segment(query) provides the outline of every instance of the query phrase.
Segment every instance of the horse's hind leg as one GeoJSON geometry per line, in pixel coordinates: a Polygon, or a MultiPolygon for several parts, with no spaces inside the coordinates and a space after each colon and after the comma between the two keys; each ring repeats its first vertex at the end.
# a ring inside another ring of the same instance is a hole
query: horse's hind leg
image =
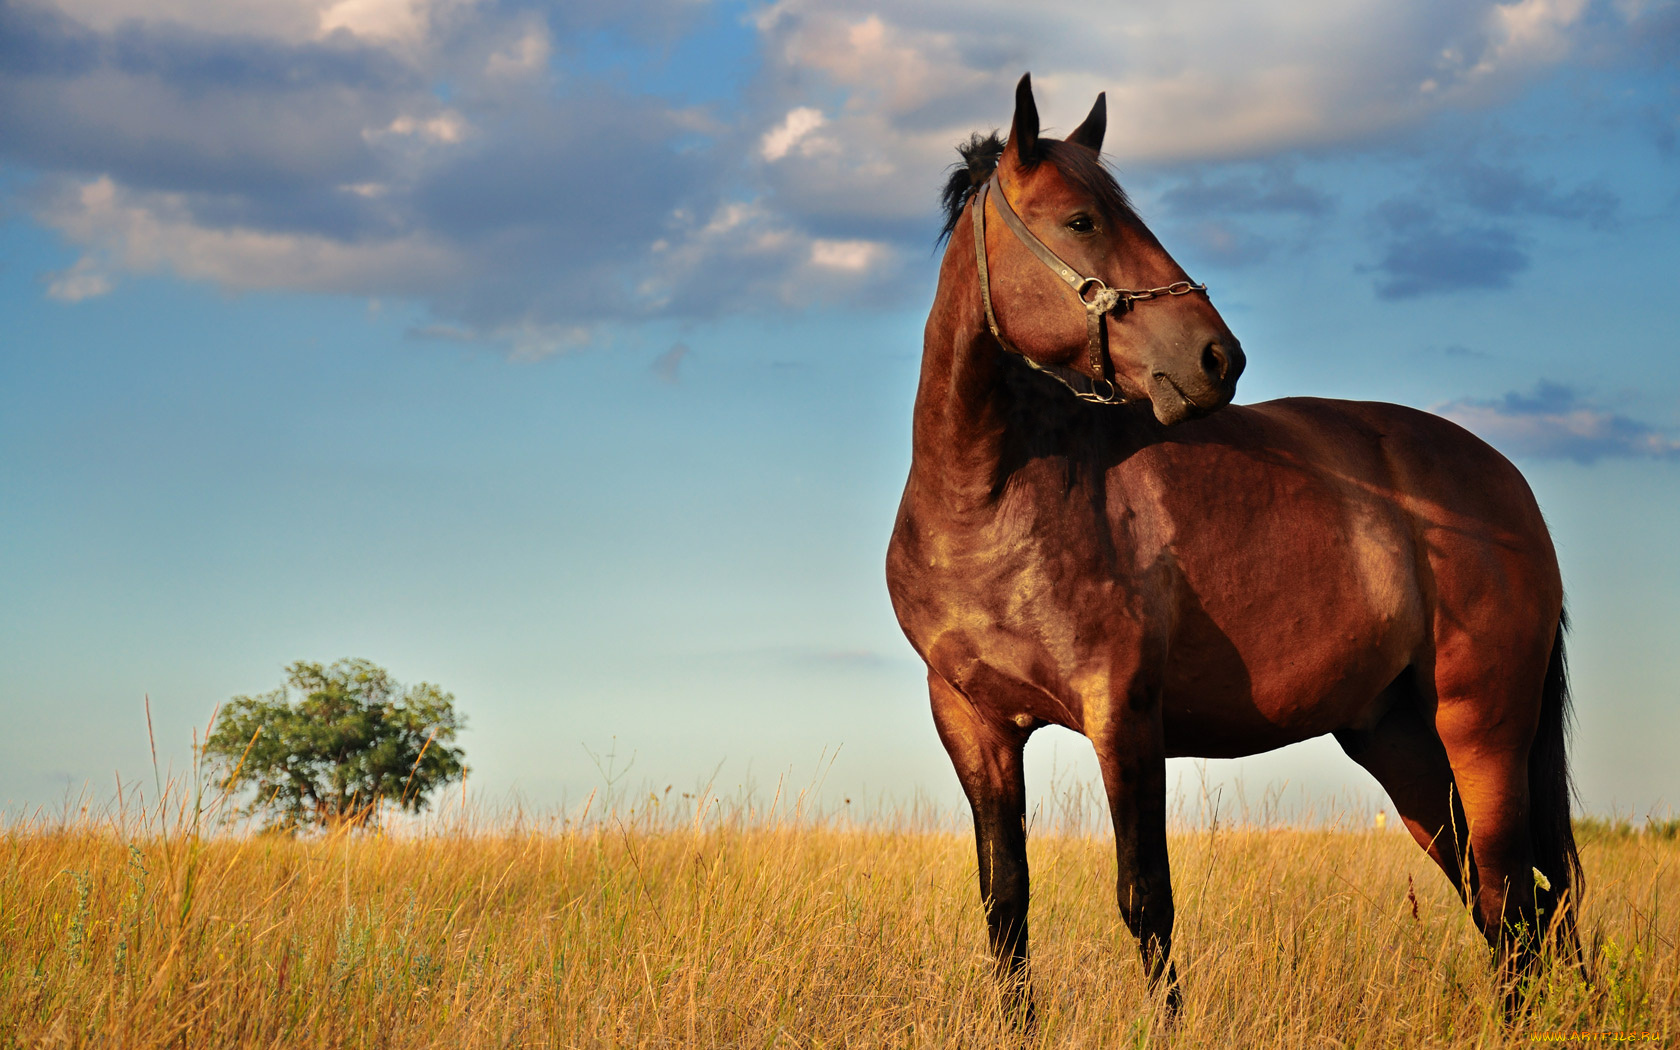
{"type": "Polygon", "coordinates": [[[1454,682],[1453,667],[1437,671],[1438,698],[1434,722],[1446,751],[1468,823],[1470,853],[1477,877],[1472,900],[1473,916],[1496,953],[1508,1011],[1514,1011],[1520,1002],[1520,979],[1535,966],[1540,935],[1536,905],[1529,812],[1528,753],[1536,731],[1541,685],[1537,672],[1534,681],[1492,683],[1485,665],[1464,676],[1472,682],[1454,682]]]}
{"type": "Polygon", "coordinates": [[[1465,860],[1468,838],[1464,814],[1445,749],[1437,733],[1422,714],[1413,673],[1408,671],[1388,688],[1388,712],[1371,729],[1338,731],[1335,736],[1342,749],[1380,783],[1408,831],[1432,860],[1442,869],[1461,897],[1467,899],[1466,878],[1474,879],[1465,860]]]}
{"type": "Polygon", "coordinates": [[[1027,974],[1029,882],[1025,828],[1025,791],[1022,757],[1028,733],[1011,724],[997,725],[983,718],[973,703],[937,675],[929,672],[930,695],[937,731],[952,761],[972,809],[976,837],[979,885],[995,967],[1004,991],[1005,1007],[1017,1024],[1032,1028],[1034,1015],[1027,974]]]}

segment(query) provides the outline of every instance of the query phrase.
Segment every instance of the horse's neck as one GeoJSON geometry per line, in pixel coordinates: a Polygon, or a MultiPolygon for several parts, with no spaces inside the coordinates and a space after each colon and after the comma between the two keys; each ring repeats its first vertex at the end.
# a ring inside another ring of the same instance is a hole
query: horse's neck
{"type": "Polygon", "coordinates": [[[1114,420],[1095,416],[1063,389],[1024,368],[989,332],[980,298],[970,227],[963,222],[951,239],[924,335],[924,352],[915,412],[911,485],[918,499],[936,503],[943,515],[982,520],[995,511],[1007,477],[1027,460],[1065,458],[1069,475],[1081,474],[1085,484],[1102,485],[1100,463],[1120,451],[1114,443],[1122,438],[1107,425],[1114,420]]]}
{"type": "Polygon", "coordinates": [[[971,245],[965,236],[966,245],[953,243],[942,267],[939,290],[924,333],[924,352],[914,420],[912,481],[948,510],[981,512],[993,501],[1002,473],[1007,438],[1008,404],[1003,385],[1003,353],[984,326],[971,245]]]}

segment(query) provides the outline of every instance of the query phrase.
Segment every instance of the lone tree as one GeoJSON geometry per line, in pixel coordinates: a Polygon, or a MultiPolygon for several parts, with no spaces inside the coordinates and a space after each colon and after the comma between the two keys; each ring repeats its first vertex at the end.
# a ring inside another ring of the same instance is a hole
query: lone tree
{"type": "Polygon", "coordinates": [[[267,815],[270,828],[294,830],[313,824],[328,827],[377,824],[380,809],[387,803],[414,813],[424,809],[432,792],[467,773],[461,748],[450,746],[464,721],[454,711],[453,696],[426,682],[403,689],[385,670],[367,661],[346,659],[328,666],[300,661],[287,668],[287,684],[262,696],[236,696],[222,709],[205,744],[205,756],[229,778],[230,787],[255,789],[247,813],[267,815]]]}

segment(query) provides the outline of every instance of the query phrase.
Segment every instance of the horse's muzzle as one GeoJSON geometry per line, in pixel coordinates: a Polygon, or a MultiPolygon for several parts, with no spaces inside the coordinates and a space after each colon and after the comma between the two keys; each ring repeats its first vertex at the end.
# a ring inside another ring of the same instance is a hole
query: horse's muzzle
{"type": "Polygon", "coordinates": [[[1164,425],[1171,425],[1208,414],[1230,403],[1234,396],[1237,382],[1246,364],[1246,359],[1236,339],[1227,337],[1208,341],[1204,346],[1195,366],[1177,374],[1170,370],[1158,368],[1151,372],[1148,393],[1156,418],[1164,425]]]}

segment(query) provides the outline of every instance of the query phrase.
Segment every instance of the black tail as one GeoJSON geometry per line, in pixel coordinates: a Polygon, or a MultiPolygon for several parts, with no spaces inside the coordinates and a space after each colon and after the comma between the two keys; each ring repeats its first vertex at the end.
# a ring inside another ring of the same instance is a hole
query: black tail
{"type": "Polygon", "coordinates": [[[1583,885],[1581,866],[1571,823],[1572,786],[1568,768],[1567,745],[1571,719],[1564,637],[1568,622],[1566,615],[1560,617],[1546,675],[1538,729],[1529,754],[1530,831],[1535,865],[1542,878],[1538,880],[1536,896],[1542,924],[1552,932],[1554,949],[1565,959],[1581,961],[1576,919],[1583,885]]]}

